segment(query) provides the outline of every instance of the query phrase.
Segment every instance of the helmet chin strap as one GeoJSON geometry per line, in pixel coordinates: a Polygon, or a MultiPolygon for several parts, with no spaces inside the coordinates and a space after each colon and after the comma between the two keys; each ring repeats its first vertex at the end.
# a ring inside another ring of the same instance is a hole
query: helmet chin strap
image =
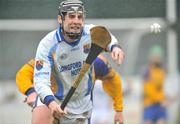
{"type": "Polygon", "coordinates": [[[68,32],[64,32],[69,38],[73,40],[80,39],[82,33],[78,33],[68,32]]]}
{"type": "Polygon", "coordinates": [[[74,40],[80,39],[82,35],[82,30],[80,33],[68,32],[65,31],[63,26],[64,20],[62,18],[62,24],[59,24],[63,27],[62,28],[63,33],[71,39],[74,40]]]}

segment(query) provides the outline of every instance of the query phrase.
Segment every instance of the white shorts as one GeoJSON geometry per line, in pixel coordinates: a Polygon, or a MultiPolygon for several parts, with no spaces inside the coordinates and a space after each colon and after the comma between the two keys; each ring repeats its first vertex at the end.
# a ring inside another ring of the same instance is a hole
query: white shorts
{"type": "MultiPolygon", "coordinates": [[[[68,104],[66,108],[67,112],[68,113],[64,116],[57,119],[59,119],[59,124],[90,124],[90,120],[92,111],[92,107],[87,109],[86,111],[82,111],[82,113],[76,113],[70,112],[68,111],[73,109],[68,109],[68,104]]],[[[33,108],[35,108],[35,107],[44,105],[40,99],[40,97],[37,97],[33,108]]],[[[59,100],[56,100],[56,102],[58,102],[60,104],[59,100]]],[[[74,101],[73,104],[74,106],[74,101]]]]}

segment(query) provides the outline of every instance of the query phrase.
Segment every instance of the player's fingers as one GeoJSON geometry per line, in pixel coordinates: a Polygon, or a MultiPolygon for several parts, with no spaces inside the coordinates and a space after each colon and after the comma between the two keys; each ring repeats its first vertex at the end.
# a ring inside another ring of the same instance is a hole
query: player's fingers
{"type": "Polygon", "coordinates": [[[118,60],[118,58],[119,54],[116,50],[114,54],[114,58],[117,62],[118,60]]]}
{"type": "Polygon", "coordinates": [[[118,64],[122,64],[124,60],[125,56],[123,51],[121,50],[119,51],[118,51],[117,55],[118,53],[118,64]]]}
{"type": "Polygon", "coordinates": [[[58,118],[62,116],[59,112],[55,111],[53,113],[53,117],[56,118],[58,118]]]}
{"type": "Polygon", "coordinates": [[[115,57],[114,52],[111,52],[111,56],[114,61],[115,59],[115,57]]]}
{"type": "Polygon", "coordinates": [[[27,102],[27,104],[31,107],[33,107],[34,103],[35,102],[27,102]]]}
{"type": "Polygon", "coordinates": [[[124,59],[124,54],[118,54],[118,58],[119,56],[118,60],[118,64],[122,64],[124,59]]]}
{"type": "Polygon", "coordinates": [[[118,64],[118,52],[117,51],[113,51],[111,54],[113,61],[117,62],[118,64]]]}
{"type": "Polygon", "coordinates": [[[113,57],[112,58],[117,64],[121,64],[122,62],[122,58],[119,53],[115,51],[114,53],[113,51],[113,57]]]}
{"type": "Polygon", "coordinates": [[[111,54],[113,61],[114,61],[118,64],[121,62],[118,62],[122,60],[119,60],[118,55],[116,52],[112,52],[111,54]]]}
{"type": "Polygon", "coordinates": [[[57,109],[53,109],[52,111],[51,109],[51,113],[53,117],[58,118],[62,115],[60,114],[59,113],[57,109]]]}
{"type": "Polygon", "coordinates": [[[115,62],[116,61],[117,64],[122,64],[124,59],[124,53],[121,49],[117,48],[114,48],[112,52],[111,53],[112,58],[115,62]]]}
{"type": "Polygon", "coordinates": [[[64,116],[65,112],[66,111],[63,111],[60,107],[59,105],[57,108],[57,112],[58,116],[61,116],[59,117],[64,116]]]}
{"type": "Polygon", "coordinates": [[[64,114],[67,114],[67,109],[65,107],[64,111],[64,114]]]}

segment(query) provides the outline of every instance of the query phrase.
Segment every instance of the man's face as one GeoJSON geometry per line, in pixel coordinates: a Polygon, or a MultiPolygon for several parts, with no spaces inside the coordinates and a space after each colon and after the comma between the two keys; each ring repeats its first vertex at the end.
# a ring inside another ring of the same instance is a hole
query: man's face
{"type": "Polygon", "coordinates": [[[84,21],[84,17],[83,13],[75,12],[73,13],[67,13],[67,15],[66,15],[63,23],[63,27],[65,32],[80,33],[82,29],[84,21]]]}
{"type": "Polygon", "coordinates": [[[153,64],[159,64],[163,61],[161,61],[161,57],[158,55],[153,55],[151,56],[150,57],[150,63],[153,64]]]}

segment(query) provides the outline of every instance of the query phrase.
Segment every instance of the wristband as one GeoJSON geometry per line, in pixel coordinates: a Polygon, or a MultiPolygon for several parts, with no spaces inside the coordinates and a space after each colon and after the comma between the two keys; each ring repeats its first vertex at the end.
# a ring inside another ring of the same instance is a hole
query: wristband
{"type": "Polygon", "coordinates": [[[112,44],[111,51],[112,51],[114,47],[117,47],[121,49],[123,48],[118,44],[114,44],[113,46],[112,44]]]}
{"type": "Polygon", "coordinates": [[[32,93],[35,92],[35,89],[32,87],[28,89],[25,93],[26,97],[27,96],[32,93]]]}
{"type": "Polygon", "coordinates": [[[44,104],[46,104],[48,106],[50,102],[55,100],[53,95],[49,95],[45,97],[44,100],[44,104]]]}

